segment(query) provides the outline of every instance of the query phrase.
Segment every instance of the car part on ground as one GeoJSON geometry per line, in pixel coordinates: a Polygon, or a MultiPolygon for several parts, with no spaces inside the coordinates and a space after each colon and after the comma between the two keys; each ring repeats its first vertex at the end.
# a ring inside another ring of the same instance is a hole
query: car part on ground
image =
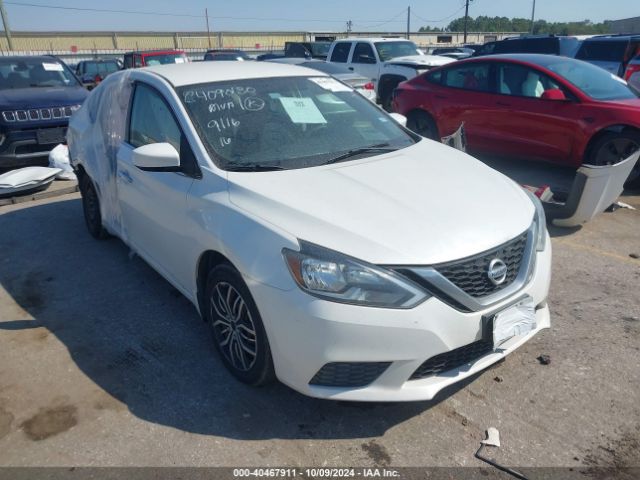
{"type": "Polygon", "coordinates": [[[603,212],[613,204],[623,192],[624,184],[632,169],[640,157],[640,150],[620,162],[609,165],[583,165],[578,170],[571,190],[564,204],[560,204],[556,202],[544,202],[546,213],[549,219],[554,225],[562,227],[574,227],[590,221],[597,215],[603,212]]]}
{"type": "Polygon", "coordinates": [[[24,195],[47,189],[57,176],[62,170],[58,168],[53,168],[33,166],[13,170],[0,175],[0,198],[5,198],[20,195],[24,195]]]}
{"type": "Polygon", "coordinates": [[[79,177],[88,228],[94,237],[113,232],[193,303],[214,328],[214,339],[226,366],[239,380],[258,385],[270,377],[270,360],[278,379],[303,394],[336,400],[401,401],[429,399],[445,387],[469,377],[502,359],[551,324],[547,300],[550,277],[551,248],[542,213],[520,187],[462,152],[421,138],[398,125],[398,121],[325,73],[287,65],[229,62],[223,71],[209,62],[121,71],[103,81],[72,120],[69,142],[72,163],[79,177]],[[447,209],[429,207],[445,201],[447,209]]]}

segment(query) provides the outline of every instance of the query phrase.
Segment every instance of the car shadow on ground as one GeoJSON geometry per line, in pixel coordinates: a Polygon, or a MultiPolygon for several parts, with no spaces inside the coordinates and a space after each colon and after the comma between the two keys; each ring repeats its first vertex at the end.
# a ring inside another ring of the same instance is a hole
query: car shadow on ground
{"type": "MultiPolygon", "coordinates": [[[[237,439],[304,438],[337,439],[381,436],[390,428],[422,413],[474,380],[478,375],[447,389],[430,402],[376,404],[336,402],[308,398],[278,383],[260,389],[240,384],[224,368],[214,349],[207,326],[187,300],[139,258],[130,258],[128,248],[119,240],[96,241],[86,233],[79,199],[71,199],[22,209],[0,215],[0,248],[6,253],[0,266],[0,283],[18,305],[35,319],[16,318],[0,322],[0,332],[45,327],[65,345],[78,368],[105,392],[124,404],[132,414],[147,421],[194,433],[209,434],[237,439]]],[[[33,368],[48,368],[45,364],[33,368]]]]}

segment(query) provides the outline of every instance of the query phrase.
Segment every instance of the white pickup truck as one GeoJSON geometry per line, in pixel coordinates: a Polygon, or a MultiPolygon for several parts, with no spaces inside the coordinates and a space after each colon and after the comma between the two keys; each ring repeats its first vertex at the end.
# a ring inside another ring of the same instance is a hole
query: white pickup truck
{"type": "Polygon", "coordinates": [[[342,64],[371,80],[375,87],[378,101],[385,109],[390,110],[392,92],[400,82],[410,79],[431,68],[453,62],[453,59],[441,56],[424,55],[413,42],[397,38],[346,38],[333,41],[327,58],[328,62],[342,64]]]}

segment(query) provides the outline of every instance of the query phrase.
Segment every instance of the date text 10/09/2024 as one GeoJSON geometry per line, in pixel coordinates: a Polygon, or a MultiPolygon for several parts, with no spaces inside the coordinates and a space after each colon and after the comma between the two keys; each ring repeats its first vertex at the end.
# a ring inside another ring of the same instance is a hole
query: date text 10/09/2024
{"type": "Polygon", "coordinates": [[[383,468],[284,468],[247,468],[243,469],[233,469],[233,478],[253,477],[274,478],[294,478],[298,477],[307,478],[390,478],[399,477],[399,471],[393,469],[383,468]]]}

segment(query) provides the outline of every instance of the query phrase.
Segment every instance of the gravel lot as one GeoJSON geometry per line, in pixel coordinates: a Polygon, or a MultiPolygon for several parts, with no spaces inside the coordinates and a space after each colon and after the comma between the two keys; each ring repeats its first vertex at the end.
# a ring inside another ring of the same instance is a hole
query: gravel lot
{"type": "Polygon", "coordinates": [[[606,213],[579,230],[553,230],[554,265],[551,297],[552,329],[544,332],[501,363],[429,402],[398,404],[354,404],[320,401],[302,396],[279,384],[256,390],[238,383],[227,373],[215,353],[206,326],[183,297],[139,258],[130,258],[128,250],[119,240],[94,241],[85,230],[78,193],[57,198],[0,207],[0,401],[0,465],[9,466],[408,466],[482,466],[473,456],[487,427],[494,426],[500,430],[502,447],[493,453],[497,461],[505,465],[610,468],[612,472],[640,464],[640,244],[640,194],[627,194],[623,200],[639,209],[606,213]],[[549,354],[552,363],[542,366],[536,357],[549,354]]]}

